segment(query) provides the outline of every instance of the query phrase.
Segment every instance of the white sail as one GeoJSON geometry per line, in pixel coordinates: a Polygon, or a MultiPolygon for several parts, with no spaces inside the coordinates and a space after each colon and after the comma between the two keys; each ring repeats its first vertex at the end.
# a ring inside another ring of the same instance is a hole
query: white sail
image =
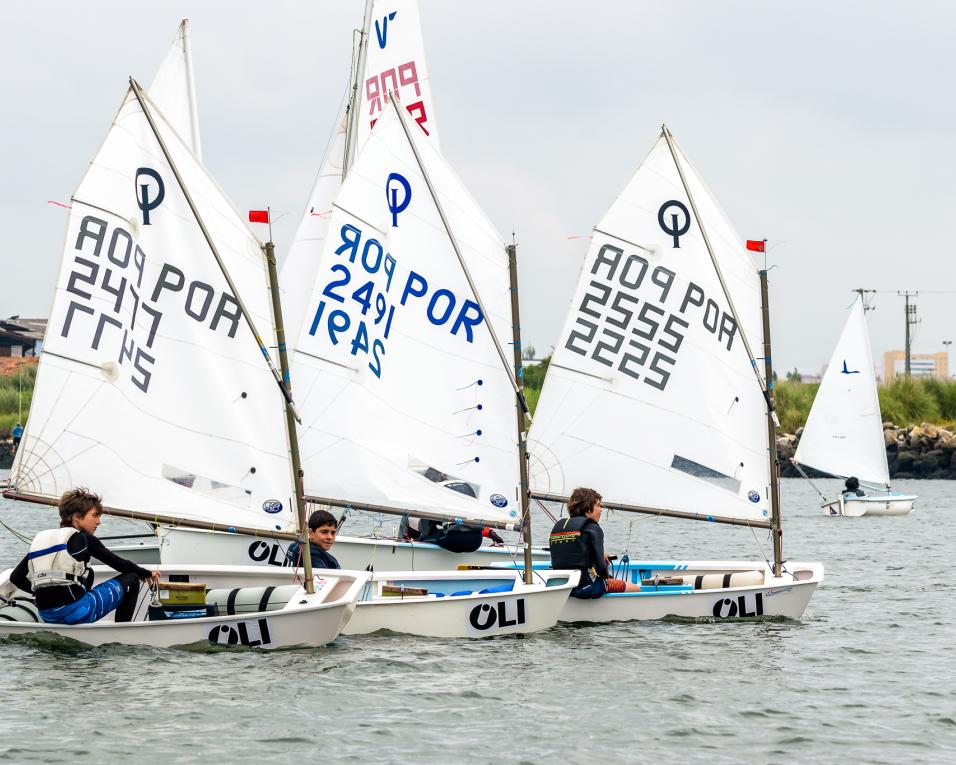
{"type": "MultiPolygon", "coordinates": [[[[366,36],[368,55],[359,59],[367,65],[359,68],[357,90],[358,100],[354,108],[355,146],[363,145],[375,121],[388,101],[388,89],[403,99],[409,113],[437,145],[433,102],[427,76],[417,0],[378,0],[371,5],[366,36]]],[[[348,120],[343,112],[337,131],[322,163],[305,210],[280,274],[284,321],[292,348],[303,324],[311,288],[314,283],[328,228],[333,202],[341,186],[348,138],[348,120]]]]}
{"type": "Polygon", "coordinates": [[[856,476],[862,482],[888,487],[890,483],[883,433],[881,414],[862,297],[858,298],[851,310],[813,403],[795,455],[797,463],[842,477],[856,476]]]}
{"type": "Polygon", "coordinates": [[[394,92],[413,120],[438,148],[439,142],[429,76],[426,64],[418,4],[417,0],[373,0],[368,24],[366,52],[359,89],[360,97],[357,112],[357,133],[354,157],[361,150],[377,120],[388,110],[389,94],[394,92]]]}
{"type": "Polygon", "coordinates": [[[155,77],[148,90],[151,99],[163,114],[168,124],[176,130],[182,140],[193,152],[198,159],[202,159],[195,86],[190,45],[188,19],[183,19],[179,27],[176,36],[155,77]]]}
{"type": "Polygon", "coordinates": [[[769,516],[769,471],[765,402],[740,335],[745,332],[752,348],[759,348],[762,337],[759,278],[736,233],[678,146],[674,146],[742,324],[735,323],[667,144],[663,135],[594,231],[568,317],[550,365],[529,436],[532,492],[567,496],[576,486],[594,486],[607,501],[732,518],[766,520],[769,516]]]}
{"type": "MultiPolygon", "coordinates": [[[[60,271],[26,431],[11,476],[18,491],[54,497],[79,484],[102,494],[106,505],[129,510],[269,529],[289,527],[293,517],[293,488],[281,393],[208,245],[132,89],[73,197],[60,271]]],[[[156,109],[152,116],[266,347],[275,344],[265,259],[259,243],[189,149],[156,109]]]]}
{"type": "Polygon", "coordinates": [[[482,316],[394,106],[389,106],[351,169],[333,207],[330,229],[292,364],[292,378],[303,421],[300,440],[307,494],[470,520],[516,521],[519,513],[515,402],[508,371],[500,361],[491,333],[506,339],[511,331],[508,259],[502,240],[432,144],[408,119],[407,125],[489,315],[482,316]]]}
{"type": "Polygon", "coordinates": [[[332,203],[341,187],[346,143],[346,123],[343,115],[317,176],[304,213],[280,273],[280,285],[283,309],[283,322],[292,348],[303,324],[309,298],[328,230],[332,211],[332,203]]]}

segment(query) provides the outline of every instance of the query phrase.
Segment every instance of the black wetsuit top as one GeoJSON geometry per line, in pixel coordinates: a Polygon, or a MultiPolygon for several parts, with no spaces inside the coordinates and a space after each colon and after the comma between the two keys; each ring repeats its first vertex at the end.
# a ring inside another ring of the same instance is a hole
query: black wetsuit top
{"type": "MultiPolygon", "coordinates": [[[[314,543],[310,542],[309,544],[312,566],[316,568],[341,569],[341,566],[335,557],[314,543]]],[[[298,542],[293,542],[288,549],[286,557],[293,566],[297,566],[301,565],[300,556],[300,547],[298,542]]]]}
{"type": "MultiPolygon", "coordinates": [[[[135,573],[141,580],[151,577],[151,572],[113,553],[95,536],[79,530],[67,541],[67,552],[76,559],[87,564],[93,558],[121,573],[135,573]]],[[[42,610],[55,608],[73,603],[83,597],[93,582],[90,576],[84,586],[77,584],[44,587],[34,592],[27,576],[29,572],[28,557],[25,556],[12,572],[9,580],[23,591],[35,594],[37,608],[42,610]]]]}
{"type": "Polygon", "coordinates": [[[602,579],[612,578],[605,558],[603,530],[597,522],[587,519],[582,522],[576,518],[559,520],[552,529],[552,534],[559,533],[572,529],[576,530],[580,523],[580,542],[574,544],[576,548],[579,543],[583,548],[585,561],[583,566],[565,565],[561,559],[568,554],[573,558],[580,548],[566,552],[562,549],[563,545],[551,545],[552,567],[557,568],[579,568],[581,575],[580,585],[585,585],[593,581],[592,569],[596,572],[598,577],[602,579]]]}

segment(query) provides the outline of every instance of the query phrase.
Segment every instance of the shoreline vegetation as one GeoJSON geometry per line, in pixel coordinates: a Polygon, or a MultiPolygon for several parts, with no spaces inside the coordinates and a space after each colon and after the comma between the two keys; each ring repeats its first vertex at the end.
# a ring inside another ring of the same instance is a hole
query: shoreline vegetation
{"type": "MultiPolygon", "coordinates": [[[[878,386],[878,391],[890,477],[895,478],[923,478],[956,479],[956,381],[945,381],[929,378],[900,378],[878,386]]],[[[781,425],[776,442],[782,477],[801,477],[789,460],[795,452],[820,383],[802,383],[791,378],[774,380],[774,390],[777,410],[781,425]]],[[[530,408],[534,414],[550,357],[524,367],[525,395],[530,408]]],[[[825,475],[808,468],[807,473],[811,478],[825,475]]]]}
{"type": "MultiPolygon", "coordinates": [[[[956,478],[956,382],[924,378],[898,378],[889,383],[878,386],[878,391],[891,477],[903,478],[918,477],[956,478]]],[[[10,358],[0,359],[0,456],[11,450],[10,431],[17,422],[26,423],[37,369],[37,359],[30,357],[21,359],[10,358]]],[[[819,384],[780,379],[775,382],[775,396],[781,425],[777,445],[783,476],[799,476],[790,463],[819,384]]],[[[525,395],[530,409],[534,413],[550,360],[548,356],[537,363],[528,363],[524,368],[525,395]]]]}
{"type": "MultiPolygon", "coordinates": [[[[928,378],[904,378],[900,377],[887,384],[880,384],[878,388],[882,421],[894,423],[896,427],[905,428],[926,423],[952,431],[956,431],[956,381],[945,381],[928,378]]],[[[781,425],[780,434],[796,434],[797,430],[804,426],[820,383],[803,383],[790,379],[779,379],[774,382],[776,406],[781,425]]],[[[546,357],[539,362],[524,367],[525,394],[530,408],[534,412],[550,358],[546,357]]]]}

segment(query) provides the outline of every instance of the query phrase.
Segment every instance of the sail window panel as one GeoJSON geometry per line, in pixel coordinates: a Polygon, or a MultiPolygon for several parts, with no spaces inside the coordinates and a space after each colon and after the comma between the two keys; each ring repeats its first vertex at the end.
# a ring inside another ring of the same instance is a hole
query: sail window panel
{"type": "Polygon", "coordinates": [[[740,488],[740,481],[732,477],[687,458],[675,454],[671,463],[672,468],[709,482],[736,495],[740,488]]]}
{"type": "Polygon", "coordinates": [[[179,486],[193,491],[216,500],[226,502],[242,508],[250,508],[252,491],[236,486],[169,465],[164,463],[161,474],[163,478],[179,486]]]}

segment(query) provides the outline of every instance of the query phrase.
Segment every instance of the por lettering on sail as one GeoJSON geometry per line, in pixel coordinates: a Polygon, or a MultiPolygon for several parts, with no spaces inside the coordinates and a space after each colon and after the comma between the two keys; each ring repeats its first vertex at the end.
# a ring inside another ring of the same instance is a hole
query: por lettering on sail
{"type": "MultiPolygon", "coordinates": [[[[67,234],[74,248],[73,264],[64,288],[70,297],[60,329],[60,337],[76,339],[79,334],[88,339],[90,349],[104,356],[120,370],[128,367],[130,380],[142,393],[147,393],[158,362],[156,343],[164,313],[177,308],[192,320],[205,325],[213,332],[223,332],[230,338],[235,338],[241,315],[238,302],[232,295],[198,279],[192,279],[181,269],[170,263],[155,264],[140,243],[141,229],[133,224],[126,227],[111,223],[103,216],[89,214],[80,218],[76,230],[67,234]]],[[[143,225],[161,226],[161,211],[167,192],[161,174],[154,169],[140,167],[136,170],[134,187],[137,207],[142,211],[143,225]]]]}
{"type": "MultiPolygon", "coordinates": [[[[695,282],[681,279],[678,260],[669,260],[673,268],[652,264],[646,253],[628,252],[621,246],[609,242],[602,245],[589,269],[591,278],[579,305],[574,325],[565,342],[566,348],[660,390],[666,388],[688,331],[694,323],[701,324],[722,352],[730,352],[737,335],[737,325],[731,313],[695,282]]],[[[673,239],[675,248],[680,237],[686,233],[690,218],[678,216],[686,214],[686,208],[669,220],[663,215],[672,201],[659,208],[661,226],[674,224],[665,230],[673,239]]]]}
{"type": "MultiPolygon", "coordinates": [[[[348,341],[352,357],[361,353],[369,356],[368,369],[381,379],[388,340],[397,314],[418,311],[435,327],[448,327],[447,331],[469,343],[474,341],[476,327],[485,319],[476,302],[456,295],[454,291],[431,283],[427,275],[410,269],[400,284],[393,280],[397,272],[397,261],[374,236],[368,236],[358,225],[344,224],[339,231],[341,242],[334,252],[340,259],[331,266],[310,326],[309,334],[318,337],[328,336],[331,346],[348,341]]],[[[395,216],[398,206],[390,207],[390,213],[395,216]]]]}

